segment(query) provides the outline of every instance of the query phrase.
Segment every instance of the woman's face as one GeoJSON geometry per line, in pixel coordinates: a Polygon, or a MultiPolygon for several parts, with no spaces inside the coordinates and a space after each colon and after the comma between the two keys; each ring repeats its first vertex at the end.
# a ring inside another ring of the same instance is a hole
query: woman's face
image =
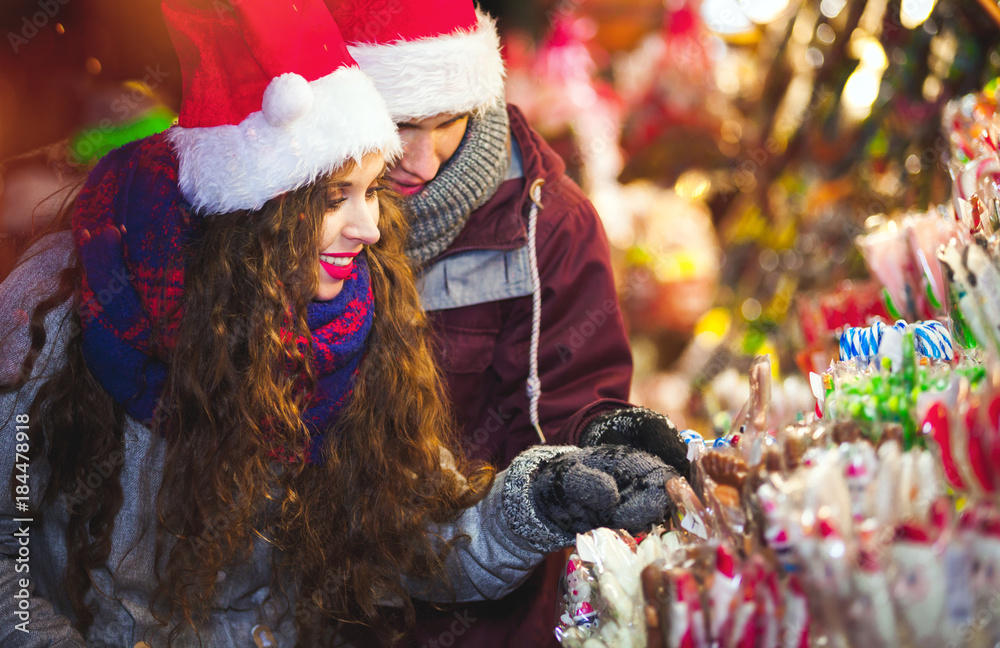
{"type": "Polygon", "coordinates": [[[342,289],[344,281],[354,269],[354,258],[361,252],[364,245],[372,245],[378,241],[380,234],[378,229],[379,207],[377,194],[382,188],[379,182],[385,170],[384,157],[378,153],[371,153],[364,156],[358,166],[350,162],[346,174],[339,174],[338,179],[328,185],[319,254],[319,286],[314,301],[327,301],[336,297],[342,289]]]}

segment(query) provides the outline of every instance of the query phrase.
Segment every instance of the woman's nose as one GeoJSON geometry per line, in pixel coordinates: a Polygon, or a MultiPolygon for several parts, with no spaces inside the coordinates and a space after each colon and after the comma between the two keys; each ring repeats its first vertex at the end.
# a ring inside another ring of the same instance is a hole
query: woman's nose
{"type": "Polygon", "coordinates": [[[379,208],[376,200],[369,204],[366,200],[365,204],[356,206],[349,215],[348,222],[343,231],[344,236],[364,244],[371,245],[375,244],[380,238],[380,232],[378,228],[379,208]]]}

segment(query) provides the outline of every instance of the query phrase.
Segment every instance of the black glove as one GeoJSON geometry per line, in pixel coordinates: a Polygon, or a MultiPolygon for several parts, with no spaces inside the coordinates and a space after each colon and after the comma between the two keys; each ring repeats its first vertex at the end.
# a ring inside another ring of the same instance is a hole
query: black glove
{"type": "Polygon", "coordinates": [[[655,456],[682,476],[688,479],[690,472],[690,463],[687,458],[687,446],[677,429],[667,417],[646,408],[630,407],[611,411],[601,414],[589,423],[580,435],[580,447],[590,447],[612,445],[623,445],[642,450],[655,456]]]}
{"type": "Polygon", "coordinates": [[[665,489],[666,482],[678,474],[654,456],[626,446],[612,445],[592,448],[576,448],[568,446],[538,446],[518,455],[506,473],[504,488],[504,514],[514,531],[542,551],[551,551],[574,544],[575,535],[600,527],[623,529],[633,533],[642,532],[669,516],[671,504],[665,489]]]}

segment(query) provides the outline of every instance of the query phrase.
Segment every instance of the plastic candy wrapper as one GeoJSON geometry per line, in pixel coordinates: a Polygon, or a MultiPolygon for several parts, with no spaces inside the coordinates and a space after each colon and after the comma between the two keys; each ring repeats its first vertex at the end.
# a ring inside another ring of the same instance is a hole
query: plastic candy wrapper
{"type": "Polygon", "coordinates": [[[859,237],[855,241],[871,272],[884,286],[884,297],[888,311],[896,318],[929,319],[944,315],[947,309],[949,293],[946,276],[938,259],[939,250],[954,240],[968,240],[967,230],[958,222],[951,208],[939,206],[925,213],[910,214],[901,218],[886,220],[880,215],[872,217],[870,221],[878,224],[871,231],[859,237]]]}
{"type": "Polygon", "coordinates": [[[953,215],[943,207],[923,214],[912,216],[905,220],[905,226],[914,260],[922,275],[931,307],[936,311],[941,312],[947,304],[948,292],[943,270],[937,258],[937,252],[944,245],[961,236],[959,227],[953,215]]]}
{"type": "MultiPolygon", "coordinates": [[[[593,647],[622,645],[655,648],[708,648],[712,646],[734,646],[745,648],[807,645],[810,619],[804,592],[783,579],[773,565],[760,555],[742,558],[736,548],[728,543],[682,545],[673,532],[656,532],[644,538],[630,567],[637,570],[640,596],[637,614],[630,616],[634,624],[626,629],[615,619],[624,617],[606,607],[607,624],[616,626],[614,632],[599,632],[591,623],[586,631],[557,629],[557,635],[564,645],[593,647]],[[657,559],[642,556],[646,546],[664,548],[657,559]]],[[[579,536],[586,543],[587,537],[607,529],[579,536]]],[[[598,589],[602,577],[597,577],[598,589]]]]}
{"type": "Polygon", "coordinates": [[[938,256],[946,268],[951,297],[960,316],[959,321],[966,326],[978,345],[992,353],[994,358],[1000,358],[1000,272],[995,261],[980,243],[965,244],[955,241],[940,250],[938,256]]]}
{"type": "Polygon", "coordinates": [[[951,155],[948,160],[948,168],[953,180],[953,201],[956,211],[968,226],[988,235],[996,232],[995,211],[983,210],[980,204],[997,198],[997,185],[1000,180],[1000,122],[997,118],[995,90],[968,95],[949,102],[943,112],[942,125],[951,146],[951,155]],[[987,217],[981,220],[984,211],[987,217]]]}
{"type": "Polygon", "coordinates": [[[960,639],[960,623],[968,620],[971,609],[966,570],[959,565],[968,558],[961,547],[944,544],[941,535],[943,530],[933,525],[906,523],[900,525],[890,551],[891,560],[890,579],[891,593],[901,633],[909,645],[926,648],[948,645],[960,639]],[[957,601],[964,609],[952,609],[957,601]]]}
{"type": "MultiPolygon", "coordinates": [[[[565,646],[595,648],[603,646],[645,647],[645,622],[639,576],[641,568],[636,541],[623,532],[617,533],[608,529],[597,529],[578,536],[576,549],[567,562],[561,589],[562,602],[557,608],[558,617],[556,636],[565,646]]],[[[647,560],[656,560],[663,552],[647,548],[642,554],[647,560]]]]}
{"type": "Polygon", "coordinates": [[[741,537],[747,529],[748,519],[742,505],[742,494],[746,485],[749,469],[746,461],[735,449],[721,448],[707,452],[700,461],[692,465],[692,480],[702,485],[702,500],[708,508],[716,512],[717,518],[728,537],[741,537]]]}
{"type": "Polygon", "coordinates": [[[922,421],[921,430],[932,442],[945,478],[952,489],[981,499],[996,500],[1000,494],[1000,414],[1000,390],[983,380],[977,388],[966,380],[958,379],[956,386],[957,395],[952,403],[943,398],[931,403],[922,421]]]}
{"type": "Polygon", "coordinates": [[[949,161],[954,169],[960,170],[971,160],[991,152],[990,139],[995,140],[995,136],[991,136],[991,130],[995,132],[997,105],[994,88],[992,92],[988,90],[980,93],[972,93],[949,101],[942,113],[942,128],[950,144],[951,154],[949,161]]]}
{"type": "Polygon", "coordinates": [[[913,331],[916,353],[920,356],[936,361],[949,361],[955,358],[953,341],[947,329],[939,321],[931,320],[908,325],[904,320],[897,320],[891,328],[880,322],[875,322],[871,327],[848,327],[840,336],[840,361],[854,360],[864,364],[878,361],[882,358],[896,359],[897,366],[901,363],[902,335],[908,329],[913,331]]]}
{"type": "Polygon", "coordinates": [[[927,315],[927,309],[923,300],[919,269],[914,261],[908,237],[904,229],[894,221],[890,221],[885,228],[858,237],[856,243],[873,275],[881,282],[885,289],[886,305],[890,313],[897,317],[913,318],[918,315],[927,315]]]}
{"type": "Polygon", "coordinates": [[[676,478],[668,481],[666,487],[668,495],[673,505],[672,522],[674,528],[684,542],[694,544],[712,539],[717,540],[720,534],[718,522],[714,511],[706,507],[687,481],[683,478],[676,478]]]}
{"type": "Polygon", "coordinates": [[[740,412],[733,420],[730,432],[726,439],[732,445],[739,448],[749,467],[760,463],[763,451],[763,445],[768,429],[768,419],[771,396],[771,378],[770,359],[767,355],[754,357],[749,371],[750,397],[740,412]]]}
{"type": "Polygon", "coordinates": [[[996,615],[997,597],[1000,592],[1000,511],[994,504],[978,503],[963,511],[959,524],[959,539],[968,550],[969,558],[967,573],[970,585],[974,618],[985,621],[976,631],[976,637],[980,645],[987,645],[986,640],[1000,636],[1000,615],[996,615]]]}

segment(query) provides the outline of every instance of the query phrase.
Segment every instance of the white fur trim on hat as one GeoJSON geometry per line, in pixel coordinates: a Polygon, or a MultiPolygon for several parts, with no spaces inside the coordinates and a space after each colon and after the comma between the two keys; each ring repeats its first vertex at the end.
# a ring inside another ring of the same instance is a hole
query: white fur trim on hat
{"type": "Polygon", "coordinates": [[[401,155],[401,144],[396,128],[371,80],[357,67],[344,67],[310,83],[297,74],[284,74],[273,79],[264,93],[262,110],[250,114],[240,124],[200,128],[172,127],[167,135],[179,157],[179,189],[197,211],[208,214],[257,209],[274,197],[304,186],[344,165],[349,160],[359,161],[368,152],[381,152],[388,162],[401,155]]]}
{"type": "Polygon", "coordinates": [[[348,50],[363,71],[372,78],[383,97],[395,122],[417,120],[444,113],[479,112],[500,102],[504,95],[505,68],[500,52],[500,42],[493,19],[477,10],[478,24],[474,31],[460,31],[444,36],[407,41],[402,40],[384,44],[348,44],[348,50]]]}

